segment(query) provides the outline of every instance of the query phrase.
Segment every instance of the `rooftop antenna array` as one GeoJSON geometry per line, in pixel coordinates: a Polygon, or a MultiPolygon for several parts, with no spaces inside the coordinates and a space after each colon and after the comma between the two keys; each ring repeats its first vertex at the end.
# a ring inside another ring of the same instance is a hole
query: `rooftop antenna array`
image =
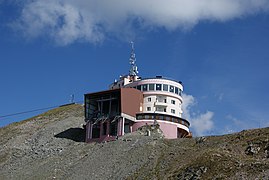
{"type": "Polygon", "coordinates": [[[135,63],[136,61],[135,53],[134,50],[135,52],[134,46],[134,42],[131,41],[130,43],[131,45],[131,53],[129,61],[131,66],[130,70],[129,71],[129,75],[132,76],[137,76],[138,72],[137,68],[138,69],[135,63]]]}

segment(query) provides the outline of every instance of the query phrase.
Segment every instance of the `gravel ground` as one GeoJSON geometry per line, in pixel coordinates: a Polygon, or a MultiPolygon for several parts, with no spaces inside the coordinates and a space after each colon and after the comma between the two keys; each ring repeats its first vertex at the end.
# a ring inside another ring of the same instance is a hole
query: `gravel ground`
{"type": "Polygon", "coordinates": [[[0,153],[1,160],[0,179],[123,179],[134,173],[142,166],[148,163],[153,156],[155,144],[153,142],[163,137],[157,135],[149,137],[145,136],[140,133],[130,134],[111,142],[98,144],[96,143],[88,144],[84,143],[84,133],[82,127],[84,120],[83,108],[79,105],[75,105],[71,109],[65,108],[59,111],[41,115],[33,118],[24,122],[15,124],[10,127],[1,128],[0,131],[2,147],[0,153]]]}
{"type": "Polygon", "coordinates": [[[86,144],[84,140],[85,133],[82,127],[84,120],[83,107],[79,104],[55,109],[48,112],[19,123],[15,123],[0,129],[0,179],[269,179],[269,128],[260,129],[245,131],[231,135],[169,140],[163,139],[162,134],[157,131],[149,137],[144,135],[144,130],[123,136],[117,140],[100,144],[96,143],[86,144]]]}

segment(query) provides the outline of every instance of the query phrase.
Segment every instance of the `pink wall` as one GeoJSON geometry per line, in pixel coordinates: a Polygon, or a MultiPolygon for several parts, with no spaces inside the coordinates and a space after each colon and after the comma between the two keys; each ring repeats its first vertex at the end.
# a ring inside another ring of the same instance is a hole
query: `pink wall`
{"type": "MultiPolygon", "coordinates": [[[[160,124],[160,129],[163,131],[165,138],[169,139],[173,139],[177,138],[177,126],[172,124],[167,123],[159,121],[158,122],[159,126],[160,124]]],[[[140,122],[135,122],[132,127],[132,131],[134,132],[135,131],[140,127],[146,125],[146,123],[149,125],[153,124],[153,121],[144,121],[140,122]]]]}
{"type": "Polygon", "coordinates": [[[121,112],[127,114],[131,116],[136,117],[136,113],[139,112],[140,112],[140,107],[143,102],[143,96],[142,92],[136,89],[132,88],[121,88],[121,112]]]}

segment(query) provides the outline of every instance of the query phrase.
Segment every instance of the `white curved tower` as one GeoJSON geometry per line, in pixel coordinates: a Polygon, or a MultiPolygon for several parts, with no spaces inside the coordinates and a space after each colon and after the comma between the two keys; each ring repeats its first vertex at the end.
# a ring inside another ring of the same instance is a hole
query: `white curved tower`
{"type": "Polygon", "coordinates": [[[137,65],[136,67],[135,61],[134,44],[131,42],[132,48],[130,60],[131,68],[128,75],[122,77],[117,81],[110,85],[110,90],[121,88],[135,88],[143,93],[143,103],[140,107],[140,111],[136,113],[136,117],[135,122],[133,125],[133,131],[140,127],[146,124],[151,124],[157,121],[164,134],[168,138],[176,138],[183,137],[189,134],[189,129],[190,123],[186,120],[181,117],[183,112],[181,107],[183,102],[182,96],[183,86],[181,82],[162,77],[163,76],[157,76],[153,78],[142,78],[138,76],[137,65]]]}

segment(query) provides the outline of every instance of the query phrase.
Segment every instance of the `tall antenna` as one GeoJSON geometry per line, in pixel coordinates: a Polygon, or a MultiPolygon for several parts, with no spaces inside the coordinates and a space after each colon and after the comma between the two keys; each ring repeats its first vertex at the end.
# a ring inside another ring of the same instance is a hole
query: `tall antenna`
{"type": "Polygon", "coordinates": [[[74,103],[74,98],[75,98],[74,94],[72,94],[71,93],[70,98],[69,102],[71,103],[74,103]]]}
{"type": "Polygon", "coordinates": [[[136,59],[135,55],[134,42],[131,41],[130,43],[131,45],[131,52],[130,59],[129,59],[131,67],[129,71],[129,75],[132,76],[137,76],[138,72],[137,68],[138,69],[135,63],[136,59]]]}

